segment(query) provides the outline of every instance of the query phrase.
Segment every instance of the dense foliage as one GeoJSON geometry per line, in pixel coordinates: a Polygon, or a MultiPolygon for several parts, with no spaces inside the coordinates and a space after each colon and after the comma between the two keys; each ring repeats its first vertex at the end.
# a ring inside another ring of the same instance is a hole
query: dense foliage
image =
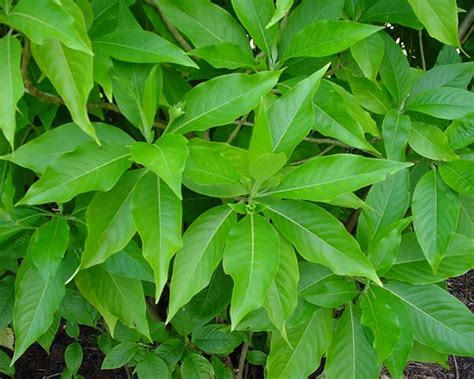
{"type": "Polygon", "coordinates": [[[66,349],[64,377],[80,377],[84,352],[80,336],[86,325],[97,330],[97,344],[105,355],[103,370],[127,366],[140,378],[230,378],[234,377],[306,378],[323,363],[326,378],[378,378],[383,365],[394,378],[401,378],[408,359],[445,364],[448,354],[474,357],[474,318],[470,310],[446,291],[446,280],[474,268],[474,94],[472,90],[474,43],[470,35],[474,16],[468,1],[442,0],[118,0],[2,0],[0,4],[0,154],[0,346],[0,372],[14,376],[14,364],[34,342],[48,350],[61,327],[73,341],[66,349]]]}

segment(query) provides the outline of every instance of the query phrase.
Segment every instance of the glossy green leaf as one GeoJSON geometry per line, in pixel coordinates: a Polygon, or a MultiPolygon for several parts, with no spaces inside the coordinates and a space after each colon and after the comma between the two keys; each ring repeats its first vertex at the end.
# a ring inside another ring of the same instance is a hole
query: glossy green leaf
{"type": "Polygon", "coordinates": [[[412,129],[411,119],[407,116],[400,113],[398,111],[392,110],[384,118],[382,126],[382,132],[387,159],[393,160],[404,161],[405,159],[405,152],[409,137],[411,133],[412,129]]]}
{"type": "Polygon", "coordinates": [[[363,253],[355,239],[347,232],[342,224],[332,215],[317,205],[289,200],[269,206],[266,211],[281,234],[295,246],[300,255],[310,262],[318,263],[328,267],[336,274],[343,275],[364,276],[376,282],[380,282],[371,263],[363,253]]]}
{"type": "Polygon", "coordinates": [[[267,57],[272,58],[272,50],[278,30],[278,26],[272,26],[269,24],[275,11],[273,0],[232,0],[232,5],[239,19],[255,42],[256,45],[265,53],[267,57]]]}
{"type": "Polygon", "coordinates": [[[114,369],[119,368],[127,364],[133,357],[140,347],[134,342],[122,342],[111,349],[107,354],[101,366],[101,369],[114,369]]]}
{"type": "Polygon", "coordinates": [[[58,40],[52,39],[48,39],[41,45],[32,44],[32,53],[36,61],[43,72],[49,79],[65,103],[69,111],[74,122],[85,132],[97,140],[95,131],[89,119],[86,106],[88,98],[93,86],[93,61],[92,56],[84,52],[71,49],[61,44],[58,40]]]}
{"type": "Polygon", "coordinates": [[[441,260],[445,255],[451,236],[455,232],[460,209],[459,197],[445,185],[436,169],[426,173],[419,181],[414,192],[412,205],[413,223],[417,238],[424,253],[434,272],[436,272],[441,260]]]}
{"type": "Polygon", "coordinates": [[[81,346],[78,342],[74,342],[69,344],[66,349],[64,353],[64,359],[67,367],[69,371],[75,375],[78,371],[82,363],[83,357],[83,351],[81,346]]]}
{"type": "Polygon", "coordinates": [[[349,21],[321,20],[313,23],[297,33],[288,46],[284,54],[284,60],[295,57],[307,56],[310,57],[322,57],[334,54],[344,50],[363,39],[377,32],[381,28],[373,25],[361,24],[349,21]]]}
{"type": "Polygon", "coordinates": [[[276,7],[275,12],[272,17],[266,28],[268,28],[280,21],[289,11],[292,6],[294,2],[294,0],[277,0],[276,3],[276,7]]]}
{"type": "Polygon", "coordinates": [[[240,46],[236,44],[228,42],[220,42],[211,45],[200,47],[189,52],[190,55],[196,56],[205,60],[215,68],[222,68],[233,69],[249,67],[253,67],[255,64],[253,55],[251,54],[251,50],[245,50],[240,46]]]}
{"type": "Polygon", "coordinates": [[[448,143],[448,140],[444,133],[438,128],[436,126],[420,122],[413,122],[412,129],[409,139],[410,146],[419,154],[425,157],[435,160],[452,161],[458,159],[458,157],[450,147],[448,143]]]}
{"type": "Polygon", "coordinates": [[[181,204],[179,200],[169,187],[164,182],[161,177],[151,172],[147,172],[139,181],[136,185],[131,201],[131,215],[133,218],[133,222],[142,240],[142,251],[143,255],[153,269],[156,290],[155,299],[157,303],[162,291],[168,279],[168,269],[172,258],[182,243],[181,234],[182,212],[181,204]]]}
{"type": "Polygon", "coordinates": [[[42,276],[45,281],[52,279],[56,275],[69,243],[69,227],[67,221],[63,218],[57,217],[39,227],[32,236],[28,248],[28,255],[35,266],[42,276]]]}
{"type": "Polygon", "coordinates": [[[410,165],[405,163],[371,158],[347,154],[341,155],[337,154],[332,156],[316,157],[307,162],[302,164],[292,171],[284,178],[279,186],[266,192],[265,195],[276,195],[283,198],[288,198],[318,201],[330,200],[343,193],[350,192],[368,185],[384,180],[389,174],[393,174],[410,165]]]}
{"type": "Polygon", "coordinates": [[[252,176],[257,182],[262,183],[273,176],[281,170],[285,166],[287,159],[285,154],[281,153],[276,154],[272,153],[267,153],[261,155],[257,158],[250,162],[249,167],[249,172],[252,176]]]}
{"type": "Polygon", "coordinates": [[[113,58],[126,62],[145,63],[159,63],[164,62],[177,64],[190,67],[196,67],[196,65],[183,51],[171,43],[154,33],[140,30],[118,30],[93,40],[94,49],[99,50],[113,58]]]}
{"type": "Polygon", "coordinates": [[[462,193],[470,195],[474,195],[474,162],[466,160],[457,160],[459,161],[448,162],[440,166],[439,170],[442,178],[445,183],[450,187],[456,191],[462,193]]]}
{"type": "Polygon", "coordinates": [[[170,377],[169,369],[164,361],[154,353],[147,352],[144,358],[137,363],[136,368],[136,372],[139,379],[152,379],[157,377],[165,379],[170,377]]]}
{"type": "Polygon", "coordinates": [[[185,113],[173,121],[169,127],[169,131],[182,134],[191,131],[197,131],[206,130],[212,127],[224,125],[249,112],[259,103],[261,97],[271,90],[275,85],[280,75],[280,71],[274,72],[262,72],[252,75],[233,73],[235,74],[224,75],[210,80],[195,87],[185,95],[182,101],[185,105],[184,109],[185,113]]]}
{"type": "Polygon", "coordinates": [[[81,258],[81,268],[84,269],[102,263],[109,257],[124,248],[132,238],[136,231],[132,216],[131,209],[132,195],[144,173],[143,169],[126,172],[111,191],[98,193],[93,199],[87,208],[86,217],[88,232],[81,258]]]}
{"type": "Polygon", "coordinates": [[[375,350],[367,339],[360,322],[360,316],[358,311],[353,304],[348,303],[345,309],[334,335],[332,342],[327,351],[327,358],[325,372],[328,379],[346,378],[357,379],[375,379],[379,377],[380,371],[380,367],[377,363],[377,356],[375,350]]]}
{"type": "Polygon", "coordinates": [[[408,99],[407,106],[407,110],[423,113],[438,118],[452,120],[464,117],[470,113],[472,113],[472,105],[474,101],[474,93],[458,88],[443,87],[427,90],[408,99]]]}
{"type": "Polygon", "coordinates": [[[2,100],[0,107],[0,128],[12,147],[13,147],[16,128],[16,119],[15,121],[17,102],[23,95],[24,91],[23,82],[20,69],[21,51],[21,46],[18,40],[9,34],[0,39],[0,96],[2,100]]]}
{"type": "Polygon", "coordinates": [[[310,132],[312,125],[311,121],[314,117],[312,99],[319,85],[321,79],[325,74],[330,65],[327,65],[299,83],[272,104],[268,111],[268,121],[272,138],[273,151],[279,153],[285,153],[286,157],[290,157],[293,150],[304,138],[310,132]]]}
{"type": "Polygon", "coordinates": [[[277,333],[272,333],[271,342],[270,353],[267,359],[267,377],[270,379],[278,379],[307,378],[318,366],[322,356],[326,350],[331,340],[332,330],[332,318],[330,310],[315,307],[311,305],[305,304],[305,311],[302,319],[288,326],[287,336],[290,346],[286,340],[277,333]]]}
{"type": "Polygon", "coordinates": [[[460,119],[453,121],[445,131],[447,137],[450,145],[454,149],[459,149],[474,143],[474,113],[471,113],[466,116],[460,119]]]}
{"type": "Polygon", "coordinates": [[[415,29],[421,29],[422,25],[406,0],[380,0],[370,3],[363,3],[367,4],[367,8],[362,15],[361,20],[365,22],[380,22],[384,23],[387,22],[403,25],[415,29]]]}
{"type": "Polygon", "coordinates": [[[433,348],[441,352],[465,356],[474,356],[474,316],[466,306],[443,289],[436,285],[416,286],[400,282],[391,282],[386,284],[386,288],[402,300],[409,311],[413,324],[413,331],[415,339],[423,344],[433,348]]]}
{"type": "Polygon", "coordinates": [[[9,275],[4,278],[0,281],[0,328],[6,327],[12,322],[13,309],[15,298],[15,285],[13,276],[9,275]]]}
{"type": "Polygon", "coordinates": [[[131,156],[134,161],[149,169],[159,176],[173,191],[177,197],[181,199],[181,179],[182,175],[188,155],[187,141],[183,136],[177,135],[165,135],[153,144],[149,144],[141,142],[134,143],[131,148],[131,156]]]}
{"type": "Polygon", "coordinates": [[[64,281],[58,275],[45,281],[39,270],[29,262],[23,261],[16,278],[15,291],[15,302],[13,316],[13,328],[15,332],[15,349],[12,361],[13,363],[25,352],[27,348],[46,332],[53,321],[54,315],[58,308],[65,293],[64,281]]]}
{"type": "Polygon", "coordinates": [[[185,356],[182,362],[180,369],[181,375],[184,378],[207,379],[214,377],[214,370],[212,366],[208,360],[204,357],[196,353],[190,353],[185,356]]]}
{"type": "Polygon", "coordinates": [[[408,0],[415,14],[425,27],[430,35],[445,44],[459,47],[460,43],[458,39],[458,25],[457,6],[455,0],[430,0],[424,1],[408,0]]]}
{"type": "Polygon", "coordinates": [[[393,102],[388,91],[378,83],[371,82],[369,79],[361,77],[355,77],[350,72],[346,72],[347,77],[351,90],[354,95],[354,97],[362,107],[374,113],[384,115],[393,107],[393,102]]]}
{"type": "Polygon", "coordinates": [[[173,274],[170,286],[170,301],[168,313],[168,321],[174,316],[179,308],[188,303],[191,298],[208,285],[211,280],[214,271],[222,258],[225,241],[229,232],[236,225],[236,218],[235,214],[229,207],[221,206],[212,209],[204,213],[197,219],[196,219],[186,231],[183,238],[183,246],[177,253],[173,269],[173,274]]]}
{"type": "Polygon", "coordinates": [[[223,259],[223,265],[225,272],[231,276],[234,282],[230,313],[233,329],[249,313],[259,308],[264,303],[265,297],[278,271],[279,257],[279,236],[273,227],[261,216],[252,214],[243,218],[230,232],[227,238],[223,259]]]}
{"type": "Polygon", "coordinates": [[[146,307],[144,294],[142,284],[139,280],[131,279],[115,275],[110,273],[99,266],[80,271],[75,278],[75,282],[79,290],[86,300],[94,306],[103,316],[112,336],[118,319],[125,325],[136,330],[145,336],[149,337],[149,332],[148,323],[146,317],[146,307]]]}
{"type": "Polygon", "coordinates": [[[366,77],[372,81],[375,82],[378,72],[381,63],[384,55],[384,42],[379,34],[373,34],[351,46],[351,54],[366,77]]]}
{"type": "Polygon", "coordinates": [[[192,342],[200,349],[209,354],[229,355],[242,341],[242,336],[237,332],[230,332],[229,328],[225,326],[217,324],[209,324],[200,328],[199,328],[192,333],[192,342]]]}

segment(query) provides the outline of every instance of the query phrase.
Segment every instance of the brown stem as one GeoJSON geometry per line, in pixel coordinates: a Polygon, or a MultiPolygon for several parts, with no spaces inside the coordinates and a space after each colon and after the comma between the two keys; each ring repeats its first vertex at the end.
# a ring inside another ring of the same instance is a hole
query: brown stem
{"type": "Polygon", "coordinates": [[[246,341],[242,346],[241,352],[239,360],[239,363],[236,376],[236,379],[241,379],[243,378],[244,368],[248,351],[249,349],[249,345],[246,341]]]}

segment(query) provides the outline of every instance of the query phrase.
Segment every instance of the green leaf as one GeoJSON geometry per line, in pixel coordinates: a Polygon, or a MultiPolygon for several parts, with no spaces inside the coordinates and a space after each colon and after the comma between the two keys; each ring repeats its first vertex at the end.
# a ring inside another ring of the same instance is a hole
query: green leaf
{"type": "Polygon", "coordinates": [[[74,342],[69,344],[66,349],[64,353],[64,358],[66,366],[73,375],[77,373],[82,363],[83,357],[83,351],[81,346],[78,342],[74,342]]]}
{"type": "Polygon", "coordinates": [[[279,266],[275,277],[267,293],[264,303],[264,307],[267,312],[270,319],[283,336],[286,336],[285,324],[287,320],[297,305],[298,297],[297,289],[299,277],[297,258],[293,247],[290,243],[280,236],[279,259],[279,266]]]}
{"type": "Polygon", "coordinates": [[[169,127],[169,131],[182,134],[191,131],[201,131],[206,130],[212,127],[224,125],[230,123],[240,116],[247,114],[259,103],[261,97],[271,90],[275,86],[281,72],[280,71],[270,72],[263,71],[253,75],[242,74],[236,73],[220,76],[200,84],[195,87],[185,95],[182,101],[185,105],[184,109],[185,113],[174,120],[169,127]]]}
{"type": "Polygon", "coordinates": [[[275,12],[272,17],[266,28],[268,28],[275,24],[279,21],[288,13],[294,2],[294,0],[277,0],[276,3],[276,7],[275,12]]]}
{"type": "Polygon", "coordinates": [[[376,80],[377,74],[384,55],[384,42],[379,34],[373,34],[351,46],[351,54],[366,77],[374,83],[376,80]]]}
{"type": "Polygon", "coordinates": [[[254,58],[250,50],[245,50],[240,46],[236,44],[228,42],[221,42],[210,45],[201,47],[188,52],[191,55],[199,57],[205,60],[215,68],[220,68],[235,69],[255,66],[254,58]]]}
{"type": "Polygon", "coordinates": [[[361,21],[368,22],[381,22],[383,23],[388,22],[403,25],[413,29],[421,29],[422,25],[417,18],[406,0],[380,0],[370,3],[363,3],[367,4],[367,8],[362,15],[361,21]]]}
{"type": "Polygon", "coordinates": [[[112,336],[114,331],[117,320],[119,320],[125,325],[132,329],[136,330],[149,338],[149,330],[146,315],[146,306],[142,284],[139,280],[127,278],[115,275],[105,270],[98,265],[89,269],[83,270],[78,273],[75,278],[75,282],[79,290],[86,300],[90,303],[102,314],[112,336]]]}
{"type": "Polygon", "coordinates": [[[262,97],[260,103],[255,111],[254,126],[253,125],[252,135],[249,144],[249,160],[251,165],[258,160],[264,155],[268,154],[272,154],[273,149],[272,140],[272,135],[271,135],[267,112],[270,105],[267,101],[267,97],[262,97]]]}
{"type": "Polygon", "coordinates": [[[180,369],[181,376],[182,378],[205,379],[210,379],[214,377],[214,370],[212,366],[208,360],[204,357],[196,353],[190,353],[185,356],[182,362],[180,369]]]}
{"type": "Polygon", "coordinates": [[[257,46],[264,52],[269,59],[273,58],[272,50],[278,30],[278,26],[273,26],[269,24],[275,11],[274,5],[272,0],[232,0],[232,6],[242,24],[247,30],[257,46]]]}
{"type": "Polygon", "coordinates": [[[403,235],[397,260],[388,272],[384,274],[386,278],[405,282],[418,285],[430,284],[440,282],[449,278],[460,276],[472,268],[474,257],[474,251],[472,247],[474,240],[459,234],[454,234],[450,240],[445,257],[441,261],[438,267],[436,274],[434,274],[421,249],[416,238],[415,233],[408,233],[403,235]]]}
{"type": "Polygon", "coordinates": [[[460,212],[460,216],[457,229],[457,233],[464,235],[468,237],[474,237],[474,196],[464,195],[460,195],[460,206],[461,204],[460,212]]]}
{"type": "Polygon", "coordinates": [[[134,143],[131,148],[131,156],[133,160],[154,172],[157,175],[169,186],[179,199],[182,199],[181,192],[181,183],[182,175],[189,152],[187,146],[187,139],[180,135],[165,135],[159,139],[155,144],[149,144],[141,142],[134,143]]]}
{"type": "Polygon", "coordinates": [[[374,291],[369,289],[369,291],[365,292],[362,296],[359,304],[362,311],[361,319],[361,323],[371,329],[374,339],[373,345],[377,352],[378,360],[378,364],[381,364],[386,358],[390,356],[396,344],[399,340],[401,336],[401,328],[406,326],[400,324],[399,320],[396,314],[392,312],[391,308],[383,301],[379,297],[374,291]]]}
{"type": "Polygon", "coordinates": [[[221,42],[230,42],[239,45],[244,49],[249,49],[249,43],[247,38],[243,29],[229,13],[221,7],[208,0],[182,0],[178,2],[171,0],[157,0],[156,2],[164,16],[197,47],[210,45],[221,42]]]}
{"type": "Polygon", "coordinates": [[[212,275],[223,255],[224,244],[228,234],[236,223],[236,217],[234,212],[228,207],[224,206],[220,206],[204,212],[199,218],[194,221],[186,231],[183,237],[183,246],[178,252],[175,259],[170,287],[170,300],[168,312],[168,320],[171,320],[178,310],[190,300],[195,295],[210,283],[212,275]]]}
{"type": "Polygon", "coordinates": [[[430,36],[440,41],[445,44],[459,47],[460,43],[458,39],[458,25],[457,6],[455,0],[430,0],[424,1],[408,0],[408,1],[417,17],[426,28],[430,36]]]}
{"type": "Polygon", "coordinates": [[[440,352],[464,356],[474,356],[474,316],[466,306],[443,289],[436,285],[416,286],[400,282],[391,282],[386,284],[386,289],[390,291],[402,300],[409,311],[413,324],[413,331],[415,339],[421,343],[435,349],[440,352]]]}
{"type": "Polygon", "coordinates": [[[257,309],[263,305],[267,293],[278,271],[279,257],[279,237],[274,228],[262,216],[250,214],[244,217],[230,232],[227,238],[223,259],[224,271],[231,276],[234,282],[230,313],[233,330],[248,313],[257,309]]]}
{"type": "Polygon", "coordinates": [[[309,200],[316,201],[323,201],[330,200],[341,194],[353,191],[368,185],[384,180],[389,174],[393,174],[410,165],[410,164],[379,159],[369,158],[348,154],[337,154],[329,156],[316,157],[305,163],[299,166],[288,174],[282,181],[279,186],[261,195],[277,195],[277,197],[309,200]]]}
{"type": "Polygon", "coordinates": [[[15,302],[13,316],[13,328],[15,332],[15,351],[12,359],[12,363],[16,361],[26,350],[26,349],[48,330],[54,319],[54,314],[58,309],[65,292],[64,284],[62,279],[59,275],[46,281],[43,278],[39,271],[29,261],[24,261],[20,267],[16,277],[15,292],[15,302]]]}
{"type": "Polygon", "coordinates": [[[132,216],[131,209],[132,196],[137,185],[144,174],[144,170],[136,170],[125,173],[115,186],[109,191],[96,194],[87,209],[86,218],[88,232],[81,258],[81,270],[104,262],[112,255],[123,249],[128,243],[134,235],[136,231],[132,216]]]}
{"type": "Polygon", "coordinates": [[[190,67],[197,67],[195,63],[180,49],[163,38],[154,33],[141,30],[117,30],[113,32],[95,39],[93,43],[94,48],[118,60],[137,63],[160,63],[164,62],[177,64],[190,67]]]}
{"type": "Polygon", "coordinates": [[[393,160],[404,161],[405,159],[405,151],[412,128],[411,119],[407,116],[395,110],[391,110],[386,115],[383,121],[382,128],[382,132],[387,159],[393,160]]]}
{"type": "Polygon", "coordinates": [[[9,143],[13,148],[16,128],[16,109],[18,100],[23,96],[24,92],[23,81],[20,68],[21,54],[21,46],[18,40],[9,34],[0,39],[0,96],[2,100],[0,107],[0,127],[9,143]]]}
{"type": "Polygon", "coordinates": [[[448,143],[448,140],[444,133],[438,128],[436,126],[420,122],[413,122],[412,129],[409,139],[410,146],[419,154],[430,159],[436,160],[451,161],[459,158],[450,147],[448,143]]]}
{"type": "Polygon", "coordinates": [[[228,327],[220,324],[209,324],[199,328],[192,333],[192,341],[198,348],[209,354],[229,355],[236,347],[242,343],[242,336],[237,332],[230,332],[228,327]]]}
{"type": "Polygon", "coordinates": [[[170,377],[170,374],[165,362],[159,357],[155,353],[147,352],[144,358],[138,362],[135,369],[139,379],[153,379],[158,377],[165,379],[170,377]]]}
{"type": "Polygon", "coordinates": [[[155,299],[157,303],[162,291],[168,279],[168,269],[172,258],[182,244],[181,233],[182,213],[181,204],[179,200],[176,196],[160,177],[151,172],[147,172],[140,180],[137,184],[131,202],[131,212],[135,226],[142,240],[142,251],[143,255],[153,269],[156,289],[155,294],[155,299]]]}
{"type": "Polygon", "coordinates": [[[4,351],[0,351],[0,373],[10,376],[10,377],[14,377],[15,373],[15,367],[11,365],[11,358],[4,351]]]}
{"type": "Polygon", "coordinates": [[[37,340],[37,343],[49,354],[55,337],[59,330],[61,319],[58,315],[59,314],[55,313],[53,321],[46,332],[41,335],[37,340]]]}
{"type": "Polygon", "coordinates": [[[159,101],[162,83],[161,70],[158,65],[125,63],[118,61],[114,61],[113,68],[111,74],[114,98],[120,110],[129,121],[135,126],[139,128],[147,141],[153,140],[152,129],[159,101]]]}
{"type": "Polygon", "coordinates": [[[465,117],[470,113],[472,113],[472,105],[474,101],[474,93],[463,89],[447,87],[441,87],[428,90],[409,98],[407,104],[407,110],[423,113],[438,118],[451,120],[465,117]]]}
{"type": "Polygon", "coordinates": [[[435,273],[442,259],[446,254],[450,238],[456,229],[460,209],[460,205],[458,196],[446,186],[440,177],[439,173],[435,170],[431,170],[425,174],[418,182],[414,191],[412,204],[413,224],[417,239],[430,265],[435,273]]]}
{"type": "Polygon", "coordinates": [[[321,20],[313,23],[296,34],[289,44],[283,56],[283,60],[295,57],[307,56],[310,57],[322,57],[334,54],[347,49],[354,44],[382,29],[376,26],[356,23],[351,21],[321,20]]]}
{"type": "Polygon", "coordinates": [[[8,15],[4,20],[7,24],[23,33],[36,44],[41,44],[46,43],[48,39],[57,39],[69,48],[87,53],[92,54],[90,42],[84,34],[85,30],[80,30],[80,26],[84,23],[82,16],[82,12],[73,4],[67,2],[67,5],[48,0],[21,0],[8,15]],[[71,8],[76,10],[73,15],[68,12],[71,8]],[[81,19],[77,19],[78,15],[81,19]]]}
{"type": "Polygon", "coordinates": [[[457,160],[459,161],[448,162],[440,166],[439,170],[442,178],[445,183],[450,187],[456,191],[462,193],[470,195],[474,195],[474,162],[466,160],[457,160]]]}
{"type": "Polygon", "coordinates": [[[341,306],[354,298],[358,292],[354,281],[333,274],[333,272],[324,266],[304,261],[299,262],[300,280],[298,284],[298,293],[303,299],[312,304],[327,308],[333,308],[341,306]]]}
{"type": "Polygon", "coordinates": [[[445,131],[446,136],[448,137],[449,145],[454,149],[459,149],[474,143],[474,113],[471,113],[466,116],[460,119],[453,121],[445,131]]]}
{"type": "Polygon", "coordinates": [[[4,278],[0,281],[0,329],[6,327],[11,323],[12,319],[15,296],[14,276],[9,275],[4,278]]]}
{"type": "Polygon", "coordinates": [[[89,119],[86,106],[89,95],[93,87],[93,60],[92,56],[81,51],[73,50],[61,44],[58,40],[52,39],[48,39],[41,45],[32,44],[32,53],[36,61],[43,72],[49,79],[65,103],[72,116],[73,121],[86,133],[97,140],[95,131],[89,119]]]}
{"type": "Polygon", "coordinates": [[[140,347],[134,342],[122,342],[111,349],[107,354],[101,366],[101,370],[108,369],[114,369],[119,368],[127,364],[133,357],[140,347]]]}
{"type": "Polygon", "coordinates": [[[36,267],[45,281],[51,279],[56,275],[69,243],[69,227],[67,222],[64,218],[56,217],[39,227],[32,236],[28,248],[28,255],[33,263],[36,267]]]}
{"type": "Polygon", "coordinates": [[[327,309],[318,308],[311,305],[305,304],[304,315],[301,320],[288,326],[287,333],[287,339],[290,344],[276,332],[272,332],[271,341],[270,353],[267,359],[267,363],[266,370],[268,379],[282,379],[305,378],[315,371],[319,365],[322,356],[326,350],[331,340],[332,332],[332,318],[331,311],[327,309]]]}
{"type": "Polygon", "coordinates": [[[409,354],[409,359],[413,361],[423,362],[430,363],[435,363],[445,368],[449,368],[448,355],[444,353],[441,353],[430,347],[421,344],[415,341],[412,349],[409,354]]]}
{"type": "Polygon", "coordinates": [[[261,155],[257,158],[250,162],[249,167],[249,171],[252,176],[257,182],[262,183],[276,174],[285,166],[287,159],[284,153],[280,153],[276,154],[272,153],[267,153],[261,155]]]}
{"type": "MultiPolygon", "coordinates": [[[[66,153],[74,151],[78,146],[86,143],[92,141],[90,137],[78,129],[76,125],[72,123],[68,123],[47,131],[36,138],[21,146],[12,153],[0,158],[7,159],[20,166],[25,167],[42,174],[48,166],[52,165],[54,160],[66,153]]],[[[133,140],[125,132],[114,126],[101,123],[93,123],[94,129],[96,130],[98,138],[104,143],[114,145],[129,145],[133,140]]],[[[100,150],[90,146],[91,151],[98,151],[100,150]]],[[[68,171],[71,169],[66,165],[68,171]]],[[[81,161],[84,157],[79,158],[81,161]]],[[[92,153],[87,155],[94,155],[92,153]]]]}
{"type": "Polygon", "coordinates": [[[375,379],[379,377],[380,371],[380,367],[377,363],[377,357],[376,352],[367,339],[360,322],[360,317],[357,311],[351,303],[348,303],[340,320],[330,346],[327,351],[327,358],[325,372],[328,379],[346,378],[354,379],[358,378],[363,379],[375,379]]]}
{"type": "Polygon", "coordinates": [[[311,121],[314,117],[312,99],[322,79],[330,65],[328,64],[307,78],[301,81],[293,88],[286,93],[272,104],[268,111],[268,121],[272,138],[273,152],[283,153],[289,158],[294,149],[307,135],[311,129],[312,125],[311,121]]]}
{"type": "Polygon", "coordinates": [[[384,115],[393,107],[389,92],[377,82],[372,82],[368,79],[361,77],[356,77],[346,70],[347,79],[356,100],[361,106],[374,113],[384,115]]]}
{"type": "Polygon", "coordinates": [[[327,266],[337,275],[364,276],[380,284],[380,282],[371,263],[361,250],[355,239],[349,234],[338,220],[328,212],[316,205],[308,203],[289,200],[271,205],[265,210],[276,227],[296,248],[300,255],[309,261],[327,266]]]}

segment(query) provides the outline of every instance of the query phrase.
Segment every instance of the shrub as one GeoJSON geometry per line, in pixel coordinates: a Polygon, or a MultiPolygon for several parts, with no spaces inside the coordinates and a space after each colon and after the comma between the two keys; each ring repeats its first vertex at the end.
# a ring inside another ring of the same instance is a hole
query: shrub
{"type": "Polygon", "coordinates": [[[253,369],[271,378],[306,378],[323,363],[326,378],[378,378],[383,365],[394,378],[401,378],[408,360],[444,362],[448,354],[474,356],[474,318],[469,309],[446,291],[446,281],[474,267],[474,93],[469,89],[474,67],[467,54],[474,55],[469,26],[474,11],[462,15],[458,34],[458,10],[470,2],[399,0],[224,0],[76,0],[8,0],[1,2],[0,77],[1,176],[0,273],[0,343],[13,351],[0,350],[0,371],[12,376],[15,363],[35,341],[48,351],[61,324],[72,341],[66,348],[64,377],[78,376],[84,355],[81,336],[84,325],[97,329],[98,345],[105,354],[103,370],[130,366],[140,378],[242,378],[253,369]]]}

